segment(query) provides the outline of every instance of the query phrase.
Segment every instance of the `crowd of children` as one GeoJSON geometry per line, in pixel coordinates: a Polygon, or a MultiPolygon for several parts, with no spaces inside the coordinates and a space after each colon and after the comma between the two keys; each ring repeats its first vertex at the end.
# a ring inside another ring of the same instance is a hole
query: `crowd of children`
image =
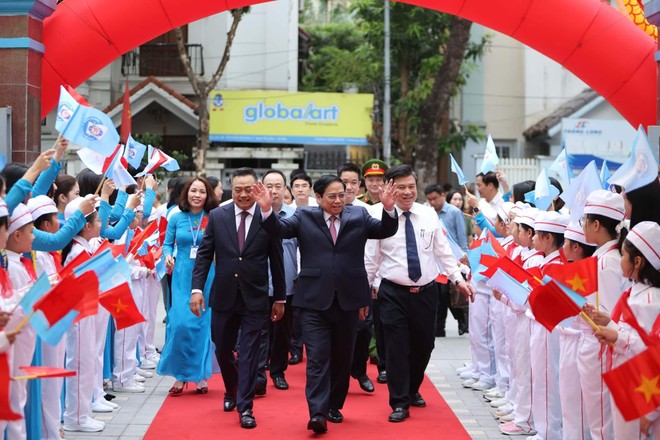
{"type": "MultiPolygon", "coordinates": [[[[513,186],[513,191],[494,203],[472,201],[476,222],[484,237],[490,231],[515,263],[542,278],[553,265],[563,265],[592,256],[597,260],[597,291],[587,296],[582,314],[560,322],[551,332],[537,321],[528,301],[521,305],[496,289],[489,288],[485,279],[472,277],[478,295],[470,307],[470,334],[472,362],[456,371],[463,380],[463,386],[482,392],[500,423],[501,433],[511,436],[525,436],[528,440],[621,439],[654,438],[660,431],[659,410],[632,421],[623,418],[602,375],[647,349],[647,342],[660,336],[660,229],[658,208],[633,215],[637,206],[643,210],[639,194],[660,192],[659,180],[653,179],[630,192],[637,205],[632,204],[624,188],[614,186],[589,192],[581,207],[583,215],[572,220],[560,197],[546,210],[539,210],[521,196],[534,189],[534,182],[522,182],[513,186]],[[638,334],[640,328],[651,337],[638,334]],[[633,313],[622,313],[622,307],[633,313]]],[[[490,172],[477,178],[494,186],[507,183],[505,174],[490,172]]]]}
{"type": "MultiPolygon", "coordinates": [[[[10,407],[14,413],[24,416],[29,397],[39,399],[41,406],[41,439],[60,439],[65,431],[97,432],[104,430],[104,423],[91,417],[93,412],[111,412],[119,406],[112,402],[113,393],[140,393],[145,391],[142,382],[151,377],[159,359],[154,343],[156,308],[161,290],[159,275],[147,258],[129,258],[131,295],[145,321],[116,331],[108,311],[99,304],[97,313],[73,322],[59,342],[41,340],[27,318],[31,315],[22,308],[21,301],[43,274],[54,287],[61,280],[60,273],[82,253],[93,255],[108,239],[128,247],[135,234],[151,222],[158,222],[165,212],[156,201],[157,181],[151,176],[128,188],[116,188],[113,181],[85,172],[75,178],[61,173],[61,160],[67,147],[65,140],[55,148],[42,153],[30,168],[20,164],[7,164],[0,179],[0,310],[0,352],[7,352],[10,376],[24,376],[19,367],[31,365],[36,351],[40,351],[40,366],[63,367],[76,375],[43,380],[39,397],[29,393],[28,380],[11,380],[9,388],[10,407]]],[[[0,421],[0,431],[9,439],[23,439],[28,437],[26,423],[23,417],[13,421],[0,421]]],[[[158,239],[149,240],[149,251],[157,255],[158,239]]]]}

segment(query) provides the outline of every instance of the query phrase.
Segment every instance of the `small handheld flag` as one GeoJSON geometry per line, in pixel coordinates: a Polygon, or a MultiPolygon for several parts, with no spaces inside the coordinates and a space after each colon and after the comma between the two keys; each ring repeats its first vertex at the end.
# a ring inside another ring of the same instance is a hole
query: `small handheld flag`
{"type": "Polygon", "coordinates": [[[484,155],[483,161],[481,167],[481,173],[485,174],[489,172],[495,172],[499,163],[499,159],[497,153],[494,142],[490,134],[489,133],[486,145],[486,149],[484,155]]]}
{"type": "Polygon", "coordinates": [[[464,185],[466,184],[468,180],[467,180],[463,171],[454,158],[452,154],[450,154],[451,166],[451,171],[455,173],[457,176],[459,185],[464,185]]]}

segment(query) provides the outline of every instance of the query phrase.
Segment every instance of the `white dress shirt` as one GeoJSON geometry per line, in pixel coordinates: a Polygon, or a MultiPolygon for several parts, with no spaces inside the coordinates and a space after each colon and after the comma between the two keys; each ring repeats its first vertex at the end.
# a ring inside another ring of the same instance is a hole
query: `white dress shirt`
{"type": "MultiPolygon", "coordinates": [[[[415,202],[410,210],[411,214],[410,218],[415,231],[415,236],[421,270],[421,278],[415,282],[409,278],[408,273],[405,228],[406,219],[401,210],[397,210],[399,225],[397,232],[394,236],[380,240],[369,240],[365,252],[365,264],[370,284],[378,287],[381,283],[375,279],[377,275],[394,283],[407,286],[423,286],[435,280],[439,273],[436,260],[447,270],[449,279],[455,282],[463,280],[460,270],[446,238],[442,232],[439,219],[434,209],[415,202]]],[[[371,212],[375,218],[380,218],[382,211],[382,206],[380,210],[375,209],[371,212]]]]}
{"type": "MultiPolygon", "coordinates": [[[[246,238],[251,225],[252,220],[254,217],[255,210],[257,205],[255,202],[249,209],[245,210],[249,214],[245,220],[245,238],[246,238]]],[[[236,230],[238,231],[240,225],[241,219],[241,214],[244,210],[240,208],[235,204],[235,214],[236,230]]]]}

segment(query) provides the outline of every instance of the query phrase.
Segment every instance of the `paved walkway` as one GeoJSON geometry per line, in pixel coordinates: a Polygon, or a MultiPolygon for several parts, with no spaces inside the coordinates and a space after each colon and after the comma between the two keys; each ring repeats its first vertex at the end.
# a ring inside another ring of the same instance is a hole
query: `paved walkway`
{"type": "MultiPolygon", "coordinates": [[[[455,372],[469,357],[468,335],[458,336],[456,323],[449,315],[447,325],[447,338],[436,338],[436,346],[426,373],[459,419],[471,437],[475,439],[504,439],[498,428],[498,424],[491,414],[489,406],[479,393],[461,387],[461,381],[455,372]]],[[[106,423],[105,431],[98,433],[65,433],[66,440],[139,440],[144,436],[167,395],[168,390],[174,382],[173,378],[155,375],[146,381],[146,392],[142,394],[118,394],[114,402],[120,405],[119,410],[104,414],[95,414],[95,418],[106,423]]],[[[160,306],[156,334],[157,346],[161,347],[164,339],[165,325],[161,323],[164,315],[160,306]]],[[[436,434],[432,438],[438,438],[436,434]]]]}

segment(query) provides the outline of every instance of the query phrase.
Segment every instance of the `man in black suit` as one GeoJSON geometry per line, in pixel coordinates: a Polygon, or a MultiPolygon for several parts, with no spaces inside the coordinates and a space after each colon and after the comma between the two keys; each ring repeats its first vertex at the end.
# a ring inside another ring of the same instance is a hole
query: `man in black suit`
{"type": "Polygon", "coordinates": [[[252,412],[259,356],[260,332],[269,316],[269,308],[273,322],[282,318],[286,300],[282,245],[280,239],[262,229],[261,211],[257,207],[251,193],[257,181],[256,173],[251,168],[239,168],[232,173],[232,202],[211,211],[203,240],[198,250],[192,277],[192,296],[190,302],[191,311],[199,316],[204,307],[202,291],[209,270],[215,258],[215,277],[209,303],[212,310],[212,337],[225,386],[224,411],[231,411],[237,407],[241,428],[256,428],[256,421],[252,412]],[[274,305],[270,307],[268,291],[268,272],[269,264],[272,276],[274,305]],[[237,367],[233,351],[237,341],[240,327],[239,356],[240,362],[237,367]]]}
{"type": "Polygon", "coordinates": [[[301,319],[303,338],[308,356],[306,394],[310,416],[307,428],[317,433],[327,432],[326,419],[339,424],[343,419],[341,412],[348,390],[358,319],[363,319],[368,312],[370,292],[364,265],[364,251],[366,240],[390,237],[396,233],[398,223],[394,209],[397,193],[391,185],[380,194],[384,209],[382,221],[374,220],[363,207],[345,206],[345,184],[337,176],[329,175],[320,178],[313,184],[319,206],[299,208],[292,217],[282,219],[272,213],[270,193],[260,181],[252,192],[262,211],[263,220],[262,227],[271,234],[283,238],[297,238],[301,257],[301,267],[296,286],[293,305],[301,308],[301,319]]]}

